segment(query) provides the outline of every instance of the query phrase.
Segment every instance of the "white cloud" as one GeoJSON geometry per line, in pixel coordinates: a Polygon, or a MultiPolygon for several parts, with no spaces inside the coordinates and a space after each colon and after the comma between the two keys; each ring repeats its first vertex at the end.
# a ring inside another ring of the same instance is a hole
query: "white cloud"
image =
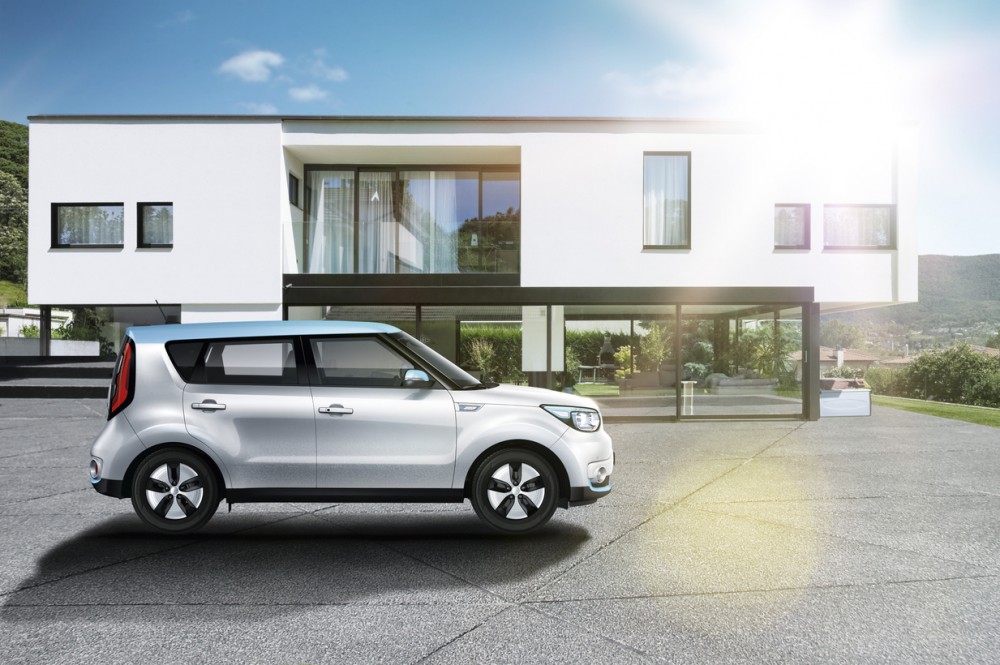
{"type": "Polygon", "coordinates": [[[326,64],[326,50],[322,48],[313,50],[310,66],[311,73],[316,77],[335,82],[343,82],[349,79],[348,72],[343,68],[339,66],[331,66],[326,64]]]}
{"type": "Polygon", "coordinates": [[[264,102],[244,102],[239,105],[248,112],[252,114],[261,115],[273,115],[277,114],[277,107],[272,104],[264,102]]]}
{"type": "Polygon", "coordinates": [[[288,92],[290,97],[294,100],[300,102],[308,102],[317,101],[326,98],[328,93],[314,84],[302,87],[290,88],[288,92]]]}
{"type": "Polygon", "coordinates": [[[286,59],[279,54],[271,51],[261,50],[250,50],[241,53],[225,61],[218,69],[219,73],[229,74],[248,82],[264,82],[269,80],[273,69],[282,65],[286,59]]]}

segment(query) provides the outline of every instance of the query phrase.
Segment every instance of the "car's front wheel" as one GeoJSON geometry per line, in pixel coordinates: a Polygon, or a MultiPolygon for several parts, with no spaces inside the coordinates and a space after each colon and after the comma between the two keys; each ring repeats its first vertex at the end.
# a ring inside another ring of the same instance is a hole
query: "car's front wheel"
{"type": "Polygon", "coordinates": [[[478,516],[492,527],[502,532],[514,534],[528,532],[545,524],[551,517],[555,510],[559,492],[558,478],[550,463],[537,453],[521,448],[513,448],[497,452],[484,459],[474,473],[471,489],[471,502],[478,516]]]}
{"type": "Polygon", "coordinates": [[[169,448],[156,452],[141,462],[133,477],[131,497],[135,511],[144,522],[162,531],[173,533],[187,533],[202,527],[216,511],[219,501],[219,488],[213,469],[198,455],[180,448],[169,448]]]}

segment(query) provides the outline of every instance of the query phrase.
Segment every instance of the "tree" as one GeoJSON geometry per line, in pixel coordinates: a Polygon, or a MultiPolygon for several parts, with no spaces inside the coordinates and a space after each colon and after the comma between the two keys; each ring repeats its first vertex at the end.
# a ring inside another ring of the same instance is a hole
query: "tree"
{"type": "Polygon", "coordinates": [[[986,347],[1000,349],[1000,332],[989,337],[985,344],[986,347]]]}
{"type": "Polygon", "coordinates": [[[864,343],[866,336],[865,330],[858,326],[848,324],[836,319],[821,323],[820,340],[821,345],[833,348],[857,348],[864,343]]]}
{"type": "Polygon", "coordinates": [[[27,280],[27,250],[28,216],[27,194],[15,176],[0,170],[0,278],[24,286],[27,280]]]}
{"type": "Polygon", "coordinates": [[[8,173],[13,175],[25,192],[28,188],[28,127],[17,123],[0,120],[0,172],[8,173]]]}

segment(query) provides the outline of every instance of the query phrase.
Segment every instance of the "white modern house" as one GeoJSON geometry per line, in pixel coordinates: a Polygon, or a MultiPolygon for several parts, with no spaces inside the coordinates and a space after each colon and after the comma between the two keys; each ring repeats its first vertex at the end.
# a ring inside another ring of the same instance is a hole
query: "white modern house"
{"type": "MultiPolygon", "coordinates": [[[[96,305],[118,333],[124,325],[162,322],[162,313],[181,322],[294,318],[358,318],[388,322],[415,332],[446,355],[458,359],[462,326],[472,321],[521,325],[522,367],[533,383],[552,386],[553,374],[566,370],[564,336],[570,322],[614,322],[640,334],[656,321],[665,332],[667,364],[685,367],[695,354],[693,335],[714,371],[738,375],[750,331],[773,330],[774,357],[804,351],[801,392],[774,408],[724,407],[715,415],[818,417],[818,330],[820,313],[910,301],[917,298],[915,138],[911,128],[772,127],[732,122],[594,118],[143,116],[37,116],[30,119],[29,301],[44,308],[96,305]]],[[[681,380],[664,392],[676,391],[676,415],[681,416],[681,380]]],[[[581,364],[601,366],[600,356],[581,364]]]]}

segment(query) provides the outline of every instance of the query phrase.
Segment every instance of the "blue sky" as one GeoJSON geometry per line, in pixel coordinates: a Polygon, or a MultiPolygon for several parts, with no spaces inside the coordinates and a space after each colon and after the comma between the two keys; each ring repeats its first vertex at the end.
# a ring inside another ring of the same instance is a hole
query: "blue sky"
{"type": "Polygon", "coordinates": [[[1000,2],[964,0],[578,0],[481,2],[452,0],[281,2],[242,1],[0,0],[0,119],[25,123],[28,115],[45,114],[530,115],[751,118],[794,122],[798,117],[848,118],[863,124],[877,118],[917,123],[921,136],[920,253],[981,254],[1000,251],[1000,2]]]}

